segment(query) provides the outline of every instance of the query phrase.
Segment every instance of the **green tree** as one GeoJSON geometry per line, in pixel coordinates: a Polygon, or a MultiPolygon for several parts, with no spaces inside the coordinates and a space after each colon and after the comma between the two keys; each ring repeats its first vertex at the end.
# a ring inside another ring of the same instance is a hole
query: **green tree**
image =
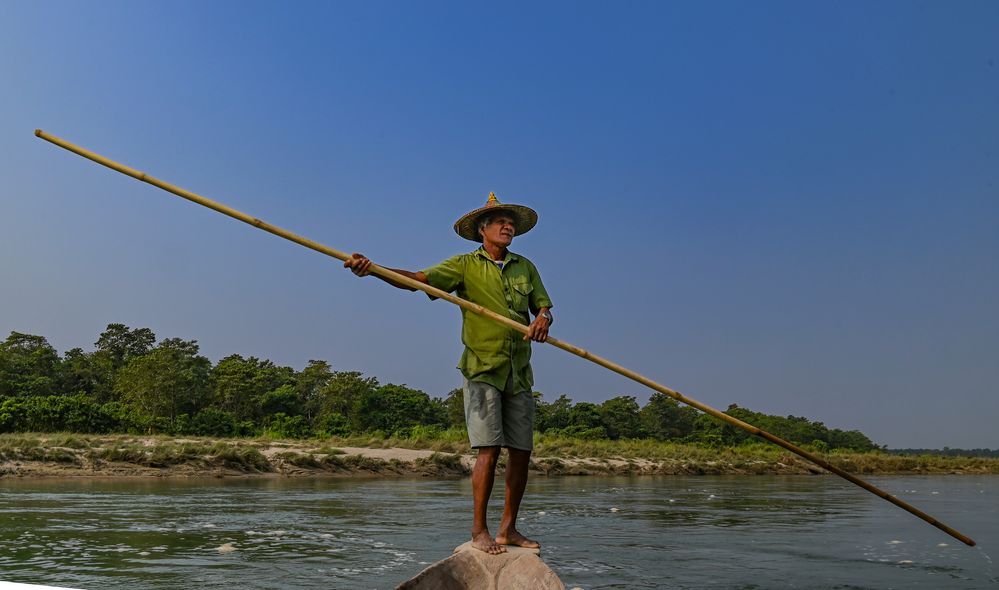
{"type": "Polygon", "coordinates": [[[320,392],[333,380],[334,374],[329,363],[322,360],[309,360],[307,366],[295,375],[295,388],[301,401],[304,412],[310,421],[319,414],[320,406],[320,392]]]}
{"type": "Polygon", "coordinates": [[[73,357],[70,366],[64,369],[63,378],[72,391],[84,391],[101,403],[118,401],[119,395],[114,388],[114,382],[119,371],[134,358],[147,354],[152,348],[157,337],[149,328],[132,329],[122,323],[113,323],[108,325],[94,344],[95,350],[91,353],[85,353],[79,348],[73,350],[73,357]]]}
{"type": "Polygon", "coordinates": [[[447,417],[449,425],[453,427],[466,428],[466,422],[464,410],[464,393],[462,388],[455,388],[449,392],[444,402],[447,417]]]}
{"type": "MultiPolygon", "coordinates": [[[[716,420],[718,419],[711,419],[720,425],[721,429],[723,444],[730,445],[736,445],[757,440],[753,436],[746,431],[738,427],[716,420]]],[[[735,404],[731,404],[726,410],[725,413],[735,418],[754,425],[759,422],[762,422],[757,414],[749,410],[740,407],[735,404]]]]}
{"type": "Polygon", "coordinates": [[[599,406],[588,402],[579,402],[573,405],[569,413],[569,427],[586,430],[602,427],[602,421],[599,406]]]}
{"type": "Polygon", "coordinates": [[[113,371],[117,371],[128,363],[133,358],[147,354],[151,351],[156,340],[155,334],[148,328],[131,329],[126,325],[119,323],[112,323],[107,326],[104,332],[100,334],[95,344],[96,351],[106,356],[110,362],[113,371]]]}
{"type": "MultiPolygon", "coordinates": [[[[114,390],[114,383],[118,373],[123,366],[116,366],[111,354],[103,351],[95,351],[91,353],[84,353],[84,360],[89,365],[89,369],[85,369],[91,378],[88,380],[91,387],[91,394],[94,399],[104,403],[120,401],[120,394],[114,390]]],[[[82,365],[78,363],[71,370],[83,369],[82,365]]],[[[70,379],[80,376],[70,374],[70,379]]],[[[64,379],[67,374],[64,370],[64,379]]]]}
{"type": "Polygon", "coordinates": [[[848,449],[863,452],[876,450],[880,448],[865,435],[858,430],[844,431],[838,429],[834,429],[829,432],[829,444],[831,448],[844,449],[848,449]]]}
{"type": "Polygon", "coordinates": [[[536,399],[536,403],[535,420],[536,430],[540,432],[545,432],[553,430],[562,430],[570,426],[571,420],[572,400],[562,393],[556,400],[550,403],[545,403],[542,396],[539,393],[536,399]]]}
{"type": "Polygon", "coordinates": [[[209,373],[212,365],[206,357],[198,355],[199,348],[196,341],[185,341],[178,339],[166,339],[147,354],[132,358],[118,374],[115,387],[125,401],[134,405],[150,416],[175,420],[179,414],[192,414],[207,405],[209,390],[209,373]]]}
{"type": "Polygon", "coordinates": [[[0,343],[0,396],[43,396],[55,394],[60,381],[60,366],[61,360],[57,352],[44,337],[12,331],[3,343],[0,343]]]}
{"type": "Polygon", "coordinates": [[[706,414],[699,414],[694,420],[693,429],[686,441],[699,443],[717,447],[722,445],[731,444],[730,432],[733,427],[727,425],[718,419],[706,414]]]}
{"type": "Polygon", "coordinates": [[[635,398],[631,396],[619,396],[607,400],[600,405],[599,410],[601,423],[610,439],[629,438],[639,438],[642,434],[641,424],[639,418],[639,406],[635,398]]]}
{"type": "Polygon", "coordinates": [[[270,436],[276,438],[292,438],[297,439],[308,438],[312,433],[310,426],[303,416],[288,416],[280,412],[267,418],[267,427],[265,432],[270,436]]]}
{"type": "Polygon", "coordinates": [[[76,347],[66,352],[61,366],[59,391],[70,395],[81,394],[93,397],[102,376],[98,368],[92,360],[92,355],[84,352],[81,348],[76,347]]]}
{"type": "Polygon", "coordinates": [[[370,393],[379,387],[378,379],[371,377],[364,377],[362,373],[353,371],[336,371],[333,376],[319,392],[317,401],[318,411],[316,418],[317,423],[328,424],[333,428],[339,429],[345,421],[353,426],[359,423],[356,419],[356,411],[357,402],[361,397],[370,393]]]}
{"type": "Polygon", "coordinates": [[[116,425],[116,420],[91,399],[85,396],[61,396],[33,396],[5,399],[0,405],[0,432],[46,432],[63,431],[87,433],[107,433],[116,425]]]}
{"type": "Polygon", "coordinates": [[[681,439],[690,435],[693,431],[698,412],[692,408],[680,404],[675,400],[660,392],[654,392],[644,407],[639,411],[639,417],[647,435],[660,440],[681,439]]]}
{"type": "Polygon", "coordinates": [[[265,395],[286,385],[295,385],[295,371],[289,367],[278,367],[268,360],[261,360],[254,357],[244,358],[240,355],[236,354],[224,358],[218,362],[211,372],[211,386],[214,396],[214,402],[219,408],[232,414],[237,421],[256,420],[266,415],[262,404],[265,395]]]}
{"type": "Polygon", "coordinates": [[[548,431],[558,434],[586,439],[600,439],[607,438],[607,432],[603,425],[599,405],[587,402],[578,402],[569,409],[569,425],[562,429],[552,428],[548,431]]]}
{"type": "Polygon", "coordinates": [[[365,431],[382,431],[388,433],[395,433],[407,428],[423,425],[433,425],[442,426],[445,419],[435,407],[431,399],[426,393],[400,385],[389,384],[363,393],[356,399],[354,416],[358,429],[365,431]]]}
{"type": "Polygon", "coordinates": [[[227,437],[236,435],[238,426],[234,417],[229,413],[214,407],[207,407],[195,414],[190,421],[188,434],[203,436],[227,437]]]}
{"type": "Polygon", "coordinates": [[[264,394],[260,399],[260,407],[262,415],[269,416],[280,413],[289,416],[298,416],[303,414],[303,403],[298,393],[292,384],[286,384],[264,394]]]}

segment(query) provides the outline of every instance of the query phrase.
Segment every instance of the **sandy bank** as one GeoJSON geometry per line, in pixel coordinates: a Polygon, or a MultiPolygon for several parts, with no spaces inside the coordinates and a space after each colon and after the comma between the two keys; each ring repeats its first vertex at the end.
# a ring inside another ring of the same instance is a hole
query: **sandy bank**
{"type": "MultiPolygon", "coordinates": [[[[329,441],[282,441],[231,439],[219,440],[154,436],[46,434],[4,434],[0,436],[0,477],[96,476],[129,477],[305,477],[410,476],[459,477],[469,475],[475,458],[471,451],[445,452],[426,449],[336,446],[329,441]]],[[[564,451],[557,456],[541,448],[532,459],[532,472],[541,475],[680,475],[818,474],[826,472],[795,456],[771,451],[754,454],[729,450],[662,453],[652,458],[623,456],[579,457],[564,451]]],[[[999,473],[999,461],[967,458],[911,458],[869,453],[828,456],[829,460],[854,473],[873,474],[903,473],[908,474],[999,473]]],[[[499,469],[503,469],[504,454],[499,469]]]]}

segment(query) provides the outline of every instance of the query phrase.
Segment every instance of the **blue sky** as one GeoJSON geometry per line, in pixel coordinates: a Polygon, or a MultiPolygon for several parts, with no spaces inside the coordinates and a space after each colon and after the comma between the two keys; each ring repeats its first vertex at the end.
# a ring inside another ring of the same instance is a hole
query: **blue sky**
{"type": "MultiPolygon", "coordinates": [[[[452,306],[349,275],[328,259],[83,160],[33,137],[36,127],[338,249],[363,252],[384,265],[417,269],[473,247],[450,230],[456,217],[482,204],[489,191],[539,211],[539,226],[513,244],[536,263],[556,304],[553,335],[602,355],[711,405],[806,416],[834,427],[861,430],[887,446],[999,447],[999,197],[999,5],[993,2],[765,3],[484,3],[12,2],[0,6],[0,179],[1,330],[43,334],[58,350],[90,345],[108,322],[151,327],[160,337],[195,338],[213,361],[235,352],[301,368],[313,358],[441,395],[458,385],[459,316],[452,306]]],[[[648,398],[645,388],[551,347],[535,347],[536,389],[596,403],[619,394],[648,398]]]]}

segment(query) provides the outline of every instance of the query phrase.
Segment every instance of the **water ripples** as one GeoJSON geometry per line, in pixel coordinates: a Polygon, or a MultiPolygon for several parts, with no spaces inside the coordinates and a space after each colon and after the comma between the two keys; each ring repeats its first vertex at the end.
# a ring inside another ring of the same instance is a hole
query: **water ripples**
{"type": "MultiPolygon", "coordinates": [[[[287,588],[390,588],[447,554],[467,537],[470,503],[469,480],[352,479],[275,480],[4,480],[0,493],[0,567],[6,580],[96,589],[238,588],[248,590],[287,588]]],[[[938,532],[877,498],[828,477],[703,477],[533,478],[525,500],[519,528],[543,541],[545,561],[571,586],[585,588],[982,588],[996,585],[989,554],[942,540],[938,532]]],[[[974,536],[984,545],[999,543],[995,499],[999,477],[882,478],[881,485],[920,504],[922,508],[974,536]],[[993,522],[993,527],[973,527],[979,522],[993,522]]],[[[490,509],[491,522],[498,520],[503,494],[498,486],[490,509]]]]}

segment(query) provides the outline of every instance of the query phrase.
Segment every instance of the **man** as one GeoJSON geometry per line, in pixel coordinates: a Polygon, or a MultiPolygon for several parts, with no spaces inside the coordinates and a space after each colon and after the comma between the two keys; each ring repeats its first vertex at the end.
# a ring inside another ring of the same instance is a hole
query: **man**
{"type": "MultiPolygon", "coordinates": [[[[479,451],[472,476],[473,492],[472,546],[491,554],[506,553],[505,544],[538,549],[539,543],[524,536],[516,528],[516,520],[526,484],[533,441],[534,402],[532,393],[533,377],[530,365],[531,341],[545,342],[553,319],[550,310],[552,304],[535,267],[529,260],[508,250],[513,238],[532,229],[537,221],[537,213],[524,205],[501,204],[491,192],[486,205],[461,217],[453,226],[459,236],[482,244],[472,253],[458,255],[420,272],[391,269],[395,272],[471,301],[528,326],[528,333],[524,336],[490,319],[462,309],[463,321],[462,338],[465,348],[458,367],[463,375],[464,408],[470,444],[479,451]],[[508,448],[509,457],[505,477],[506,490],[504,512],[495,539],[490,535],[486,523],[486,510],[493,484],[496,464],[502,447],[508,448]],[[529,312],[536,316],[531,322],[529,312]]],[[[369,275],[371,261],[356,252],[343,265],[359,276],[369,275]]],[[[389,279],[382,279],[396,287],[414,290],[389,279]]]]}

